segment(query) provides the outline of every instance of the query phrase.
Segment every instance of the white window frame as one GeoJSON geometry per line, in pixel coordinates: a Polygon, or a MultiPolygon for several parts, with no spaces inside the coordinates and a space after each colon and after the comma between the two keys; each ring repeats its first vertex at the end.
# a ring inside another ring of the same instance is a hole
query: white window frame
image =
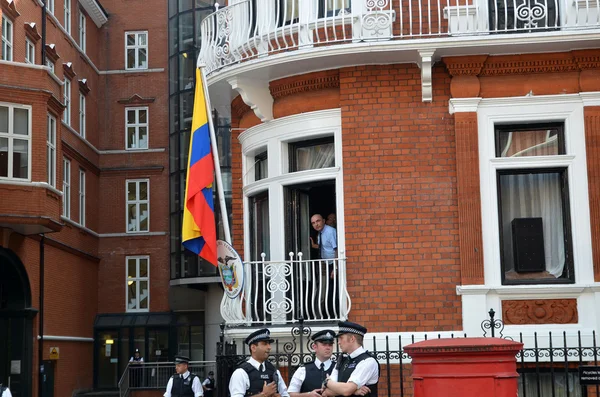
{"type": "Polygon", "coordinates": [[[49,114],[47,116],[47,183],[53,187],[56,187],[56,156],[57,152],[56,145],[56,118],[49,114]]]}
{"type": "Polygon", "coordinates": [[[54,14],[54,0],[45,0],[46,4],[46,10],[51,13],[54,14]]]}
{"type": "MultiPolygon", "coordinates": [[[[567,168],[570,219],[575,279],[575,284],[582,284],[593,278],[590,215],[588,189],[583,102],[579,94],[571,95],[487,99],[481,100],[477,111],[478,119],[479,156],[482,215],[482,228],[484,260],[484,276],[486,285],[510,287],[514,286],[502,286],[501,252],[498,210],[497,181],[497,171],[501,169],[541,168],[567,168]],[[563,122],[566,155],[513,158],[495,158],[495,125],[503,124],[538,123],[563,122]]],[[[558,288],[558,284],[551,287],[558,288]]]]}
{"type": "Polygon", "coordinates": [[[7,61],[13,61],[14,30],[13,23],[9,18],[2,14],[1,27],[1,36],[2,48],[1,59],[7,61]]]}
{"type": "Polygon", "coordinates": [[[79,171],[79,224],[84,227],[86,223],[86,192],[85,194],[86,188],[86,171],[80,168],[79,171]]]}
{"type": "Polygon", "coordinates": [[[84,94],[80,92],[79,95],[79,133],[81,137],[85,138],[86,136],[86,98],[84,94]]]}
{"type": "Polygon", "coordinates": [[[35,64],[35,45],[30,39],[26,38],[26,47],[25,58],[25,62],[29,64],[35,64]]]}
{"type": "Polygon", "coordinates": [[[69,126],[71,126],[71,80],[66,77],[65,76],[63,86],[63,93],[65,108],[63,112],[63,122],[69,126]]]}
{"type": "Polygon", "coordinates": [[[125,70],[143,70],[148,69],[149,64],[148,41],[148,31],[132,31],[128,32],[125,32],[125,70]],[[135,49],[135,58],[134,63],[136,66],[132,68],[128,67],[128,49],[135,49]],[[141,49],[146,49],[146,64],[144,65],[138,66],[139,60],[139,54],[141,49]],[[127,41],[128,35],[134,35],[135,39],[135,45],[128,45],[127,41]],[[145,34],[146,40],[145,39],[146,45],[138,45],[138,37],[145,34]]]}
{"type": "Polygon", "coordinates": [[[126,300],[125,304],[126,312],[148,312],[150,309],[150,256],[127,256],[125,263],[125,280],[126,278],[125,286],[126,292],[125,294],[126,300]],[[147,282],[147,308],[139,308],[140,302],[140,295],[141,291],[140,284],[145,281],[147,282]],[[129,303],[130,299],[129,294],[129,282],[136,283],[136,294],[135,301],[136,305],[134,309],[129,308],[129,303]],[[129,260],[136,260],[136,277],[130,278],[129,275],[129,260]],[[147,272],[146,277],[140,277],[140,260],[146,259],[146,264],[147,272]]]}
{"type": "Polygon", "coordinates": [[[8,115],[8,133],[0,132],[0,138],[8,138],[8,176],[6,177],[0,176],[0,180],[25,181],[31,181],[32,167],[32,107],[30,106],[11,103],[0,102],[0,106],[9,108],[8,115]],[[28,163],[27,178],[17,178],[13,177],[13,139],[24,140],[28,141],[28,163]],[[14,134],[14,109],[18,108],[28,110],[28,131],[27,135],[22,135],[14,134]]]}
{"type": "Polygon", "coordinates": [[[86,50],[86,16],[84,12],[80,9],[79,10],[79,19],[78,23],[79,35],[79,45],[81,49],[85,54],[86,50]]]}
{"type": "Polygon", "coordinates": [[[51,59],[46,58],[46,66],[50,68],[50,70],[54,75],[55,71],[55,63],[50,60],[51,59]]]}
{"type": "Polygon", "coordinates": [[[126,150],[145,150],[149,148],[149,107],[130,107],[125,109],[125,146],[126,150]],[[139,130],[141,126],[146,128],[146,140],[145,147],[140,147],[140,134],[139,130]],[[129,140],[128,130],[130,127],[135,128],[134,145],[129,147],[128,138],[129,140]],[[146,123],[139,123],[140,118],[140,111],[146,111],[146,123]],[[130,112],[135,112],[135,121],[133,124],[129,124],[128,121],[129,120],[128,116],[130,112]]]}
{"type": "Polygon", "coordinates": [[[125,208],[126,212],[126,233],[148,233],[150,230],[150,179],[129,179],[125,181],[125,188],[126,204],[125,208]],[[140,224],[141,214],[139,208],[141,204],[147,204],[147,230],[140,230],[140,224]],[[129,225],[131,221],[129,218],[129,211],[128,209],[130,204],[136,204],[135,230],[129,230],[129,225]],[[139,200],[140,184],[145,182],[147,185],[147,200],[139,200]],[[134,200],[129,200],[128,193],[128,185],[131,183],[135,183],[136,187],[136,192],[134,200]]]}
{"type": "Polygon", "coordinates": [[[71,34],[71,0],[64,0],[64,28],[67,32],[70,36],[71,34]]]}
{"type": "Polygon", "coordinates": [[[62,200],[63,198],[63,216],[70,219],[71,211],[70,213],[71,204],[70,206],[71,194],[71,164],[70,160],[64,157],[63,160],[63,185],[62,189],[63,195],[62,200]]]}

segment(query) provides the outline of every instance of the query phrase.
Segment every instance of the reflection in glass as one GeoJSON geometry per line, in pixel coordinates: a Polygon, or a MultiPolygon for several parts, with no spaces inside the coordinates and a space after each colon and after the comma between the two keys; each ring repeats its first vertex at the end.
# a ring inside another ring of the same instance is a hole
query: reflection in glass
{"type": "Polygon", "coordinates": [[[8,157],[9,157],[8,148],[8,138],[0,138],[0,177],[8,177],[8,166],[9,162],[8,157]]]}
{"type": "Polygon", "coordinates": [[[561,155],[565,154],[564,138],[562,125],[547,125],[541,128],[515,129],[508,127],[499,127],[496,132],[496,157],[523,157],[538,156],[561,155]]]}
{"type": "Polygon", "coordinates": [[[8,114],[9,108],[7,107],[0,106],[0,133],[8,133],[8,114]]]}
{"type": "Polygon", "coordinates": [[[28,161],[29,157],[28,152],[28,143],[29,141],[17,139],[13,139],[13,177],[16,178],[28,179],[28,161]]]}
{"type": "Polygon", "coordinates": [[[334,143],[327,143],[310,146],[296,147],[295,152],[296,165],[292,168],[296,171],[300,171],[314,169],[326,168],[335,166],[335,162],[334,143]]]}

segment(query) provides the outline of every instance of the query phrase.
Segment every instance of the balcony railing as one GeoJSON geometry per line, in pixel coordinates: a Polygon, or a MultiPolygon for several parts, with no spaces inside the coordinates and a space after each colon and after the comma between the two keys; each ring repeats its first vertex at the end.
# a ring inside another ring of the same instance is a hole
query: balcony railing
{"type": "Polygon", "coordinates": [[[221,309],[224,318],[230,324],[238,323],[251,324],[283,324],[296,322],[301,318],[308,322],[328,322],[346,319],[351,305],[346,286],[346,260],[342,258],[326,260],[302,260],[302,253],[295,256],[291,253],[288,261],[266,261],[264,253],[261,261],[244,263],[244,290],[238,299],[234,300],[224,297],[221,309]]]}
{"type": "Polygon", "coordinates": [[[600,28],[600,0],[275,0],[271,1],[243,0],[235,4],[222,8],[202,20],[201,28],[202,45],[200,57],[209,72],[215,71],[232,64],[262,56],[281,52],[341,43],[397,40],[459,36],[543,32],[551,30],[564,31],[600,28]]]}

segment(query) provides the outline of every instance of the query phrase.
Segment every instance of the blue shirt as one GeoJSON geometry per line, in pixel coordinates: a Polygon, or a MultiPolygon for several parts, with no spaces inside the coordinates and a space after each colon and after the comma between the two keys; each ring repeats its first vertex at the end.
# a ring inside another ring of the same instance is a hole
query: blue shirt
{"type": "Polygon", "coordinates": [[[336,256],[335,251],[337,248],[337,234],[336,229],[328,225],[324,225],[324,227],[318,236],[318,243],[321,248],[320,256],[321,254],[321,259],[334,259],[336,256]]]}

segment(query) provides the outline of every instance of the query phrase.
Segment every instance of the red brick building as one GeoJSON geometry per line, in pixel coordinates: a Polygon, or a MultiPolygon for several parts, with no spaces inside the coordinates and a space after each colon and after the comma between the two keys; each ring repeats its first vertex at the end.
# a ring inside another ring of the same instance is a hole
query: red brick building
{"type": "Polygon", "coordinates": [[[213,107],[231,108],[234,239],[247,262],[245,293],[227,306],[228,336],[238,342],[248,333],[246,325],[273,324],[277,336],[289,338],[289,326],[301,317],[314,327],[329,326],[346,317],[369,326],[368,340],[409,334],[482,336],[481,324],[492,307],[506,324],[505,335],[523,335],[527,343],[541,323],[544,331],[580,330],[586,339],[600,328],[597,300],[600,275],[599,148],[600,82],[599,11],[596,5],[578,3],[482,1],[451,2],[391,1],[280,1],[267,6],[259,1],[232,1],[205,22],[200,60],[206,63],[213,107]],[[318,251],[311,247],[309,237],[316,238],[309,219],[314,213],[337,215],[338,260],[315,263],[318,251]],[[332,288],[337,307],[319,306],[319,293],[332,288]],[[335,270],[335,281],[319,282],[323,269],[335,270]]]}

